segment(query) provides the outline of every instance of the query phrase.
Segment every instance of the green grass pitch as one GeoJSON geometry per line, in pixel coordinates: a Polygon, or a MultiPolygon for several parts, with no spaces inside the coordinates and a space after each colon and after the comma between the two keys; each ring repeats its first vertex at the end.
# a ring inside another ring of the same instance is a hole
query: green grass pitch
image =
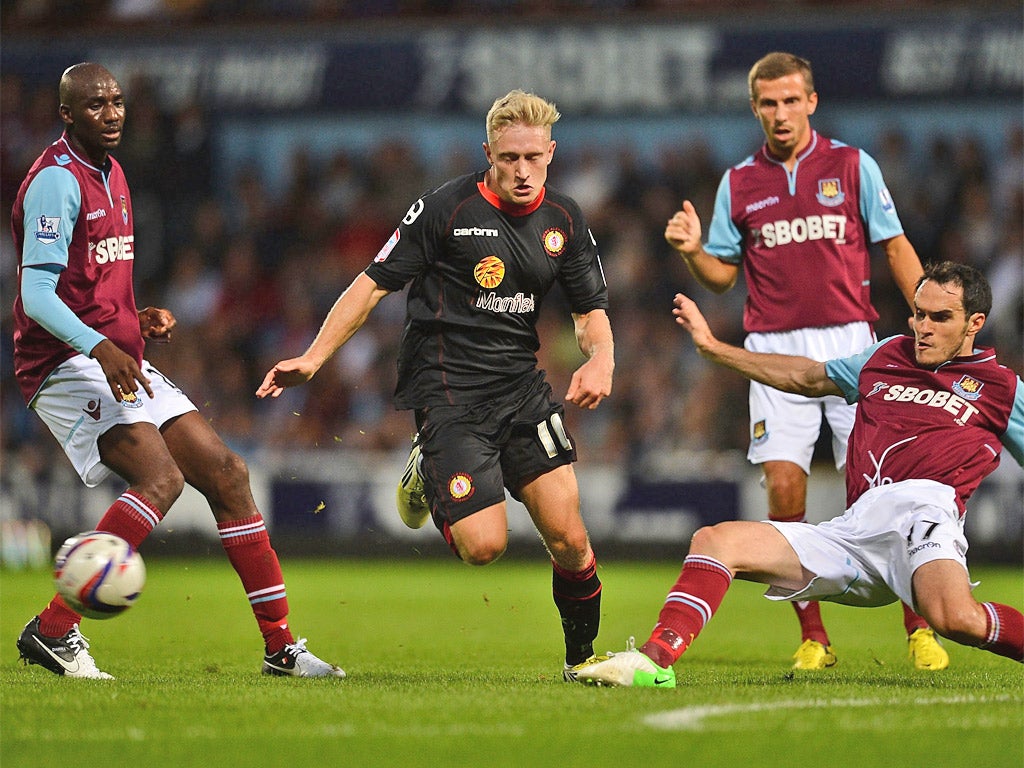
{"type": "MultiPolygon", "coordinates": [[[[790,673],[789,658],[799,641],[793,611],[763,599],[761,586],[735,582],[718,615],[677,666],[680,686],[674,690],[597,689],[561,683],[561,635],[550,595],[550,570],[539,551],[535,560],[514,556],[477,570],[452,560],[309,560],[284,557],[293,629],[315,653],[346,668],[347,680],[294,680],[260,676],[262,644],[238,582],[224,559],[148,558],[148,585],[136,607],[109,622],[85,621],[83,628],[101,668],[115,674],[116,681],[72,681],[16,662],[15,640],[22,626],[52,594],[48,574],[8,572],[0,574],[0,766],[228,767],[379,766],[646,766],[703,767],[1024,766],[1024,668],[1004,658],[947,643],[953,663],[944,673],[916,673],[907,660],[899,607],[856,609],[826,604],[823,610],[840,662],[825,673],[790,673]]],[[[605,588],[598,651],[620,650],[630,634],[645,640],[680,563],[607,561],[599,569],[605,588]]],[[[1024,579],[1019,568],[976,568],[978,598],[1024,605],[1024,579]]]]}

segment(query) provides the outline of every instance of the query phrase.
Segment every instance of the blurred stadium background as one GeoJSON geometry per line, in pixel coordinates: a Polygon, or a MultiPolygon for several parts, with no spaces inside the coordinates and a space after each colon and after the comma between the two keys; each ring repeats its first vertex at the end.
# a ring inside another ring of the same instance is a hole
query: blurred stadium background
{"type": "MultiPolygon", "coordinates": [[[[1019,2],[864,2],[704,0],[288,0],[4,0],[2,7],[2,202],[5,221],[24,172],[42,149],[60,135],[55,85],[64,67],[85,59],[106,64],[125,86],[129,107],[126,135],[117,153],[134,192],[138,305],[167,306],[179,318],[172,345],[149,348],[150,359],[184,389],[230,444],[249,460],[257,496],[279,549],[293,552],[448,553],[439,535],[405,530],[393,513],[393,493],[413,429],[411,414],[393,411],[394,359],[404,311],[403,297],[392,297],[311,384],[270,403],[252,394],[273,362],[304,350],[336,296],[371,259],[419,194],[453,174],[482,167],[483,116],[492,99],[517,86],[555,100],[562,113],[550,182],[581,202],[597,237],[610,287],[618,363],[614,396],[595,412],[568,415],[580,449],[579,472],[586,516],[599,551],[680,552],[693,529],[704,522],[765,515],[758,473],[746,463],[746,383],[705,364],[670,320],[670,297],[680,289],[697,298],[722,336],[739,342],[743,287],[717,298],[699,288],[661,237],[665,223],[685,196],[707,221],[720,174],[759,146],[763,136],[746,103],[746,71],[766,51],[785,48],[812,59],[821,100],[814,124],[820,132],[868,149],[880,163],[908,234],[924,260],[949,258],[978,265],[992,280],[997,306],[985,338],[1019,374],[1024,366],[1024,113],[1024,32],[1019,2]]],[[[9,235],[0,240],[2,304],[0,348],[0,516],[6,565],[49,557],[46,528],[61,536],[92,526],[119,487],[85,490],[40,422],[25,409],[12,378],[10,333],[17,259],[9,235]]],[[[1021,561],[1023,475],[1009,458],[976,494],[968,522],[975,561],[1021,561]]],[[[553,295],[543,309],[541,361],[562,393],[579,359],[565,306],[553,295]]],[[[147,546],[147,553],[193,548],[215,531],[201,498],[187,493],[147,546]]],[[[825,449],[812,476],[809,515],[821,520],[842,510],[844,492],[825,449]]],[[[879,260],[873,290],[880,337],[905,330],[907,312],[879,260]]],[[[525,513],[511,521],[516,540],[536,545],[525,513]]]]}

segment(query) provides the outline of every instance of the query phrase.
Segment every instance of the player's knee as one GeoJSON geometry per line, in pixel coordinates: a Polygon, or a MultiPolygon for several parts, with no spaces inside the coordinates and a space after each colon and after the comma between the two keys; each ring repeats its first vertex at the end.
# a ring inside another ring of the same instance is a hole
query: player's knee
{"type": "Polygon", "coordinates": [[[232,506],[233,500],[248,497],[249,475],[248,468],[244,460],[238,454],[226,449],[218,458],[207,467],[207,474],[201,482],[203,486],[200,490],[211,500],[225,506],[232,506]]]}
{"type": "Polygon", "coordinates": [[[249,486],[249,468],[244,459],[232,451],[225,451],[211,469],[219,487],[232,488],[249,486]]]}
{"type": "Polygon", "coordinates": [[[183,491],[185,482],[183,474],[175,464],[168,463],[163,466],[155,468],[138,484],[139,492],[166,513],[183,491]]]}
{"type": "Polygon", "coordinates": [[[582,569],[589,559],[590,551],[589,538],[585,529],[577,531],[567,532],[563,535],[556,538],[547,536],[545,543],[553,559],[559,563],[579,563],[582,569]]]}
{"type": "Polygon", "coordinates": [[[689,555],[705,555],[713,558],[729,566],[742,559],[743,554],[742,547],[743,542],[742,537],[737,534],[737,530],[735,521],[731,521],[711,526],[706,526],[697,530],[692,537],[689,551],[689,555]]]}
{"type": "Polygon", "coordinates": [[[486,565],[500,558],[505,552],[507,545],[507,537],[495,537],[478,538],[468,541],[460,541],[457,547],[459,555],[463,561],[471,565],[486,565]]]}
{"type": "Polygon", "coordinates": [[[692,536],[689,550],[690,554],[711,554],[721,549],[722,537],[716,526],[706,526],[697,530],[692,536]]]}
{"type": "Polygon", "coordinates": [[[232,451],[227,451],[223,457],[221,463],[221,472],[226,481],[234,485],[243,485],[248,486],[249,482],[249,472],[246,462],[237,454],[232,451]]]}

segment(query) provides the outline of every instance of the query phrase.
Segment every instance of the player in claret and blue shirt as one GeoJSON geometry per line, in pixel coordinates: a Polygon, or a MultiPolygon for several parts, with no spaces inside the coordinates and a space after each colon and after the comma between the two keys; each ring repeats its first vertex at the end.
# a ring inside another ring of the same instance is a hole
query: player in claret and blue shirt
{"type": "MultiPolygon", "coordinates": [[[[114,472],[129,484],[96,524],[97,530],[115,533],[137,548],[167,514],[187,482],[201,492],[210,504],[223,548],[240,579],[264,640],[264,674],[309,677],[345,677],[345,671],[314,656],[289,628],[287,596],[279,562],[251,492],[247,467],[224,443],[184,393],[143,357],[146,340],[168,341],[176,320],[166,308],[136,308],[133,285],[135,250],[131,196],[120,164],[108,153],[120,144],[126,112],[123,90],[107,69],[91,62],[68,67],[59,82],[60,112],[65,134],[41,154],[22,183],[11,214],[19,264],[19,290],[14,307],[14,371],[27,405],[45,422],[85,484],[93,488],[114,472]]],[[[98,667],[79,628],[82,617],[57,596],[26,625],[16,643],[23,660],[70,678],[108,679],[113,676],[98,667]]]]}
{"type": "Polygon", "coordinates": [[[982,273],[966,264],[944,262],[928,266],[915,295],[914,336],[896,336],[878,342],[855,356],[819,362],[806,357],[753,352],[718,341],[692,299],[677,294],[674,313],[704,357],[772,387],[809,396],[836,395],[859,404],[848,450],[846,512],[824,523],[732,521],[699,529],[647,643],[580,671],[579,679],[600,684],[672,687],[676,681],[672,667],[717,610],[734,577],[771,585],[766,596],[776,600],[829,601],[866,608],[901,600],[915,608],[942,637],[1024,662],[1024,615],[1016,608],[996,602],[979,602],[972,596],[964,523],[967,501],[980,482],[998,466],[1003,447],[1024,466],[1024,384],[1016,373],[999,364],[993,349],[974,346],[992,306],[991,290],[982,273]]]}
{"type": "MultiPolygon", "coordinates": [[[[870,243],[878,243],[884,251],[894,280],[911,308],[915,283],[923,271],[918,256],[906,236],[878,166],[866,152],[820,135],[809,124],[818,102],[810,63],[795,55],[775,51],[758,60],[749,72],[750,105],[767,139],[762,149],[725,173],[720,184],[706,244],[702,244],[701,221],[689,200],[670,220],[664,234],[702,286],[720,294],[735,285],[742,266],[748,291],[743,318],[747,350],[803,355],[818,360],[854,354],[875,341],[873,323],[879,318],[870,298],[870,243]]],[[[805,519],[808,474],[824,416],[830,425],[836,469],[843,469],[855,408],[838,397],[807,398],[752,382],[749,395],[750,429],[749,461],[763,468],[770,520],[801,521],[805,519]]],[[[803,640],[795,655],[795,669],[821,670],[837,662],[817,603],[794,602],[803,640]]],[[[948,666],[948,656],[922,618],[903,606],[909,653],[917,669],[938,670],[948,666]]]]}

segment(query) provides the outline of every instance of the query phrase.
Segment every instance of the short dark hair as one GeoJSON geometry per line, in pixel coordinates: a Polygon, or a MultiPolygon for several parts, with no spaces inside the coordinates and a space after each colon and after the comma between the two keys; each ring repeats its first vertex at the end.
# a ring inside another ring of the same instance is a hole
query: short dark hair
{"type": "Polygon", "coordinates": [[[989,316],[992,306],[992,294],[990,284],[983,273],[970,265],[946,260],[927,264],[924,268],[924,273],[917,283],[917,289],[927,280],[931,280],[941,285],[954,285],[962,288],[962,302],[965,313],[968,318],[977,312],[989,316]]]}
{"type": "Polygon", "coordinates": [[[806,94],[811,94],[815,90],[811,65],[808,60],[787,52],[770,52],[757,61],[749,71],[748,80],[749,93],[751,100],[756,100],[755,86],[756,80],[776,80],[794,74],[802,74],[804,79],[806,94]]]}

